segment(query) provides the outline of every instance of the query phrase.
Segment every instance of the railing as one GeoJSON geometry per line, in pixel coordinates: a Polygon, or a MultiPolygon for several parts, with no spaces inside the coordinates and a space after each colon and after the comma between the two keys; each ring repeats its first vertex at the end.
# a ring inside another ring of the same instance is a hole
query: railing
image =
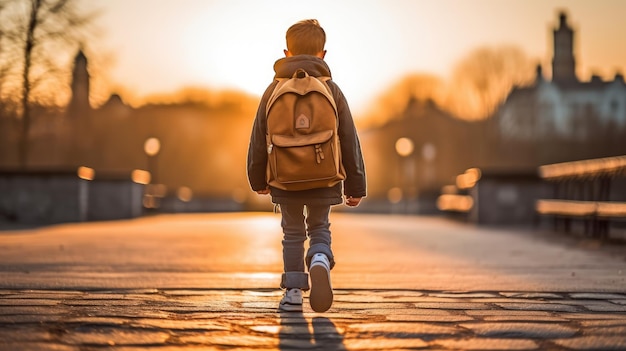
{"type": "Polygon", "coordinates": [[[626,202],[612,200],[611,184],[614,178],[626,176],[626,156],[616,156],[603,158],[568,162],[546,165],[539,167],[539,175],[545,180],[554,184],[554,199],[538,199],[535,208],[538,215],[551,216],[555,218],[555,227],[557,230],[561,222],[565,230],[570,232],[572,220],[580,220],[584,222],[585,232],[597,237],[608,238],[609,221],[617,219],[626,219],[626,202]]]}

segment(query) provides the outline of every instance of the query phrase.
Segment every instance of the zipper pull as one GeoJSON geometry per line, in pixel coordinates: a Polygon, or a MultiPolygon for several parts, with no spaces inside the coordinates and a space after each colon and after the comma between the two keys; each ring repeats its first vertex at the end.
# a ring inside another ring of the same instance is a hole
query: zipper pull
{"type": "Polygon", "coordinates": [[[271,154],[271,153],[273,149],[273,144],[270,144],[267,148],[267,153],[270,154],[271,154]]]}
{"type": "Polygon", "coordinates": [[[318,145],[315,145],[316,159],[317,163],[320,164],[322,160],[324,160],[325,157],[320,144],[316,144],[318,145]]]}

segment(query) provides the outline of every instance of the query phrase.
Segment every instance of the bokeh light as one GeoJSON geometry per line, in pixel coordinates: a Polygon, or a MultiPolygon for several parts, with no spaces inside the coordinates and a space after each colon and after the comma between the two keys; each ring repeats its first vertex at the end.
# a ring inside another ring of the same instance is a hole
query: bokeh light
{"type": "Polygon", "coordinates": [[[403,157],[406,157],[412,154],[414,150],[414,144],[412,140],[406,137],[402,137],[397,140],[395,144],[395,147],[397,154],[403,157]]]}

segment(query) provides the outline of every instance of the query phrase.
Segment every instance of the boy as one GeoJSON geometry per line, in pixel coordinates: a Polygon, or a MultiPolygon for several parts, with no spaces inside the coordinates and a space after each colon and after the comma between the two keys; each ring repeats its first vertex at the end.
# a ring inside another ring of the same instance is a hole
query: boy
{"type": "MultiPolygon", "coordinates": [[[[331,236],[329,219],[330,207],[343,203],[342,186],[346,206],[356,207],[366,194],[365,171],[359,141],[351,114],[346,99],[337,85],[331,80],[327,81],[337,108],[338,120],[338,135],[340,139],[342,163],[346,173],[345,180],[331,187],[292,191],[280,189],[270,186],[266,177],[268,157],[268,148],[266,144],[267,121],[266,106],[271,95],[278,82],[275,80],[266,90],[261,100],[254,123],[249,146],[247,163],[249,180],[252,190],[262,195],[270,194],[274,203],[280,206],[282,216],[284,273],[282,275],[281,288],[286,289],[278,309],[285,311],[302,311],[303,291],[310,290],[310,305],[315,312],[326,312],[332,304],[333,294],[330,279],[330,271],[335,263],[331,247],[331,236]],[[307,236],[310,240],[309,248],[305,256],[304,246],[307,236]],[[310,273],[305,273],[305,262],[310,273]],[[309,287],[309,274],[312,279],[309,287]]],[[[275,78],[291,78],[297,69],[304,69],[310,76],[321,77],[331,77],[330,70],[323,59],[326,53],[324,48],[326,37],[323,29],[315,19],[299,21],[287,30],[285,56],[274,63],[275,78]]]]}

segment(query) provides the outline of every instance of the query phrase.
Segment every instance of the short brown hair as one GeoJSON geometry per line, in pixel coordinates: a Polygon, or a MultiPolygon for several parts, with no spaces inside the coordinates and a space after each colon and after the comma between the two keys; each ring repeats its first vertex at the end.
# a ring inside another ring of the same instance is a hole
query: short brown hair
{"type": "Polygon", "coordinates": [[[303,54],[308,55],[315,55],[324,50],[326,38],[325,32],[316,19],[309,19],[300,21],[293,25],[287,30],[286,39],[287,49],[294,55],[299,55],[303,54]]]}

